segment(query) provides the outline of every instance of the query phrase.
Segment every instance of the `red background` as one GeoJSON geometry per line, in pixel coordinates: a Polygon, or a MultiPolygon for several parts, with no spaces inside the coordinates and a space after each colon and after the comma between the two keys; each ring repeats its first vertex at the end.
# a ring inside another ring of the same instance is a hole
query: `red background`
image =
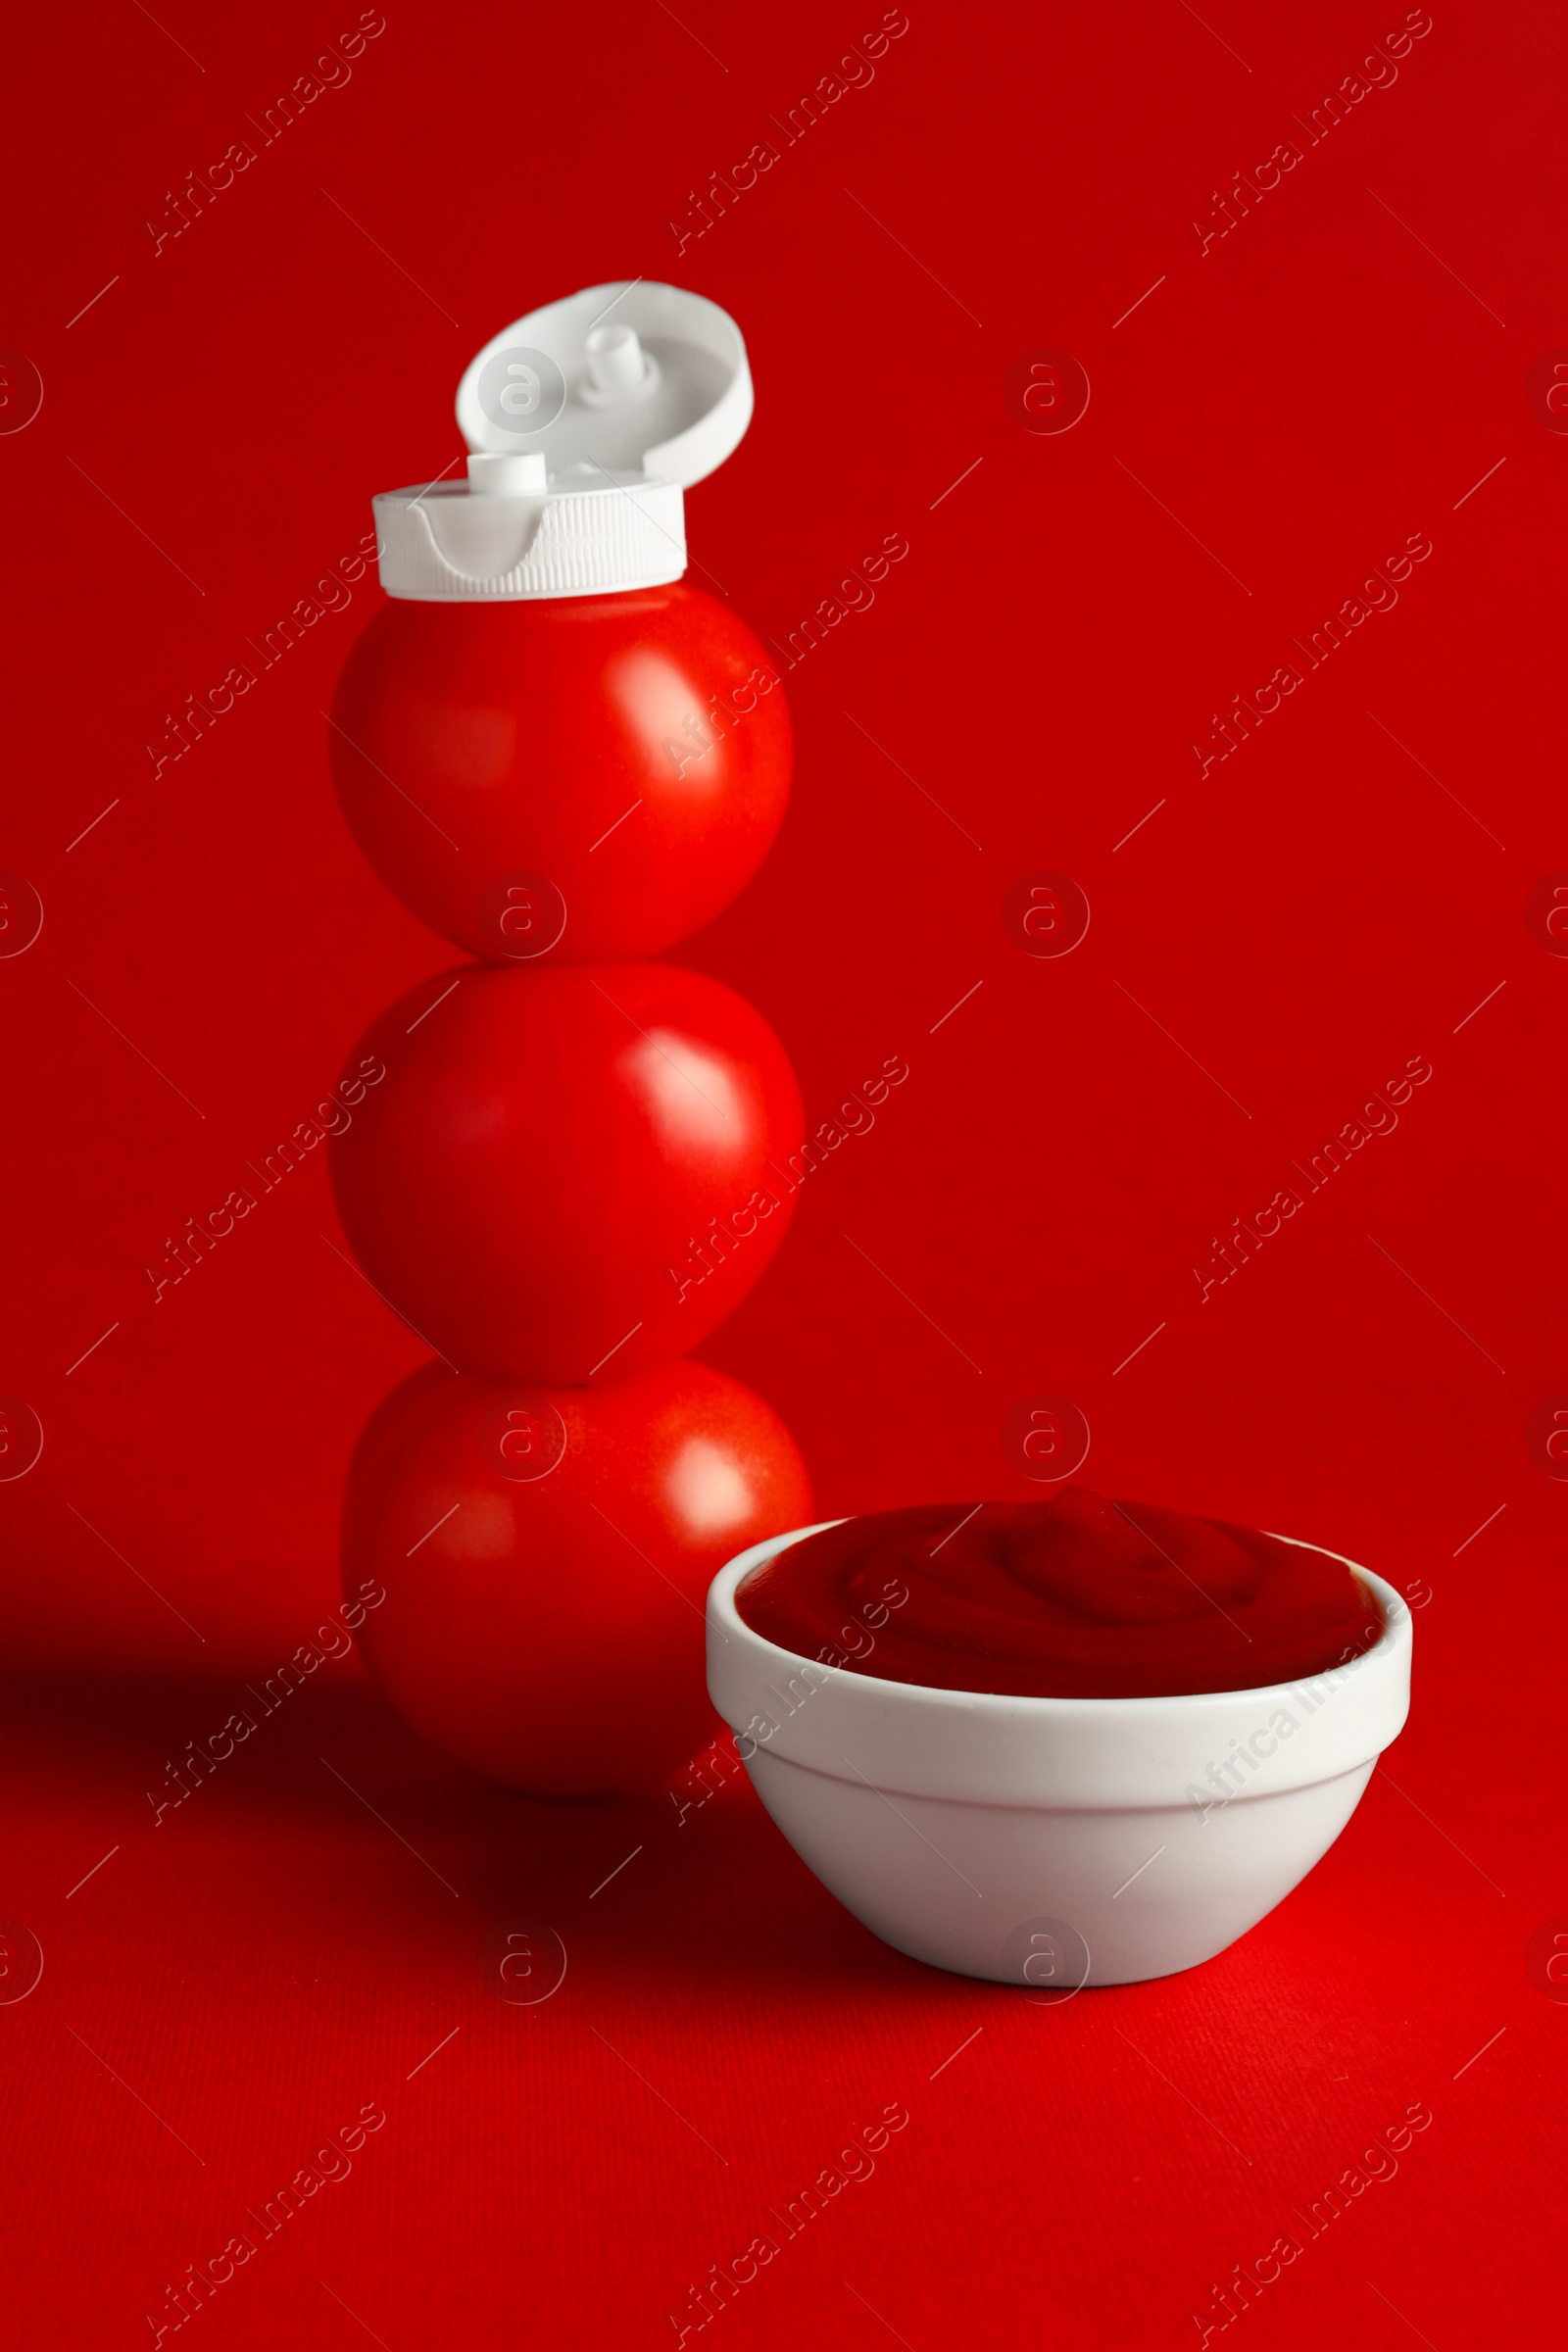
{"type": "Polygon", "coordinates": [[[5,2010],[18,2330],[93,2346],[151,2341],[141,2315],[366,2100],[390,2117],[339,2183],[230,2282],[199,2325],[228,2344],[673,2343],[663,2315],[889,2100],[912,2120],[857,2186],[713,2325],[735,2345],[1194,2341],[1211,2282],[1254,2258],[1412,2100],[1436,2125],[1263,2298],[1277,2344],[1517,2341],[1546,2272],[1537,2164],[1568,2016],[1531,1984],[1528,1939],[1568,1902],[1552,1838],[1562,1496],[1526,1451],[1529,1414],[1562,1386],[1560,962],[1526,927],[1530,888],[1567,861],[1556,776],[1563,439],[1526,402],[1531,366],[1564,341],[1561,19],[1547,7],[1453,8],[1236,229],[1201,255],[1191,225],[1403,19],[1399,8],[1027,10],[912,6],[908,32],[705,235],[675,253],[690,189],[744,157],[879,12],[395,7],[353,70],[161,252],[143,224],[315,59],[339,23],[295,4],[249,16],[89,8],[22,28],[4,141],[7,342],[42,371],[42,412],[1,446],[13,696],[4,861],[42,895],[42,936],[1,970],[10,1104],[2,1387],[42,1418],[43,1459],[1,1493],[10,1794],[2,1908],[44,1945],[38,1990],[5,2010]],[[420,1749],[343,1665],[157,1830],[142,1790],[309,1632],[335,1593],[334,1514],[355,1431],[420,1350],[347,1264],[318,1162],[156,1307],[142,1267],[315,1104],[368,1019],[452,953],[398,908],[355,853],[330,795],[321,716],[373,578],[156,780],[142,747],[362,538],[371,495],[458,458],[451,395],[467,355],[526,306],[637,271],[694,285],[743,324],[760,403],[742,450],[687,503],[696,579],[780,641],[890,532],[910,554],[789,677],[799,774],[780,844],[737,905],[676,956],[744,991],[785,1040],[813,1114],[895,1053],[912,1074],[808,1192],[782,1258],[703,1355],[764,1393],[805,1446],[824,1512],[1029,1491],[1001,1447],[1008,1409],[1043,1391],[1086,1412],[1095,1484],[1316,1538],[1422,1589],[1413,1722],[1342,1844],[1283,1910],[1206,1970],[1052,2009],[921,1969],[875,1944],[798,1866],[741,1788],[674,1826],[674,1807],[550,1808],[486,1788],[420,1749]],[[1414,1054],[1434,1078],[1235,1281],[1200,1304],[1188,1268],[1414,1054]],[[1416,531],[1434,554],[1234,758],[1200,780],[1188,744],[1416,531]],[[544,2007],[506,2008],[480,1977],[481,1937],[517,1915],[554,1925],[571,1967],[544,2007]],[[1094,921],[1066,959],[1024,956],[1001,921],[1008,886],[1041,867],[1078,880],[1094,921]],[[1002,399],[1009,363],[1040,346],[1075,354],[1094,395],[1070,433],[1024,432],[1002,399]],[[429,1868],[320,1769],[326,1755],[429,1868]]]}

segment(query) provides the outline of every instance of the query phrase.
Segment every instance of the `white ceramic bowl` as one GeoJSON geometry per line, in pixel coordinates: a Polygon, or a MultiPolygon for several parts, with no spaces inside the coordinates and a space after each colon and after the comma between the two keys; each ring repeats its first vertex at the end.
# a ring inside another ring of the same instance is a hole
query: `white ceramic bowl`
{"type": "Polygon", "coordinates": [[[733,1595],[748,1571],[817,1529],[801,1529],[747,1550],[718,1573],[708,1593],[708,1683],[765,1809],[813,1873],[873,1934],[912,1957],[964,1975],[1033,1985],[1049,1996],[1176,1973],[1216,1955],[1269,1912],[1323,1855],[1350,1818],[1381,1750],[1398,1735],[1408,1712],[1411,1614],[1392,1586],[1347,1561],[1379,1602],[1386,1631],[1363,1655],[1311,1681],[1219,1693],[1120,1699],[1075,1699],[979,1694],[886,1681],[808,1661],[756,1634],[737,1613],[733,1595]]]}

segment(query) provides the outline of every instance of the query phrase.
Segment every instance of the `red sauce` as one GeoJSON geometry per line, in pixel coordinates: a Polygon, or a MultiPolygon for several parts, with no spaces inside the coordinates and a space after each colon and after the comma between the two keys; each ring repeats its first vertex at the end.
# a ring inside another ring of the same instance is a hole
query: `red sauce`
{"type": "Polygon", "coordinates": [[[956,1690],[1076,1698],[1151,1696],[1244,1690],[1315,1676],[1364,1651],[1383,1632],[1383,1619],[1370,1592],[1340,1560],[1250,1530],[1149,1505],[1114,1503],[1071,1485],[1048,1501],[1028,1504],[931,1505],[857,1518],[795,1544],[746,1576],[734,1595],[745,1624],[787,1650],[867,1676],[956,1690]]]}

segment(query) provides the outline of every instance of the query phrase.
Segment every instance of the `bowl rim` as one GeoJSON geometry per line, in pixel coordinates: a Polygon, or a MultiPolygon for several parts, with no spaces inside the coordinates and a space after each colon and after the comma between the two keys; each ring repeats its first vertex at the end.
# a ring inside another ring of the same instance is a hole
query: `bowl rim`
{"type": "Polygon", "coordinates": [[[1104,1721],[1107,1708],[1153,1716],[1175,1709],[1185,1713],[1281,1694],[1335,1677],[1348,1676],[1375,1661],[1385,1669],[1407,1666],[1412,1648],[1413,1621],[1407,1601],[1386,1579],[1346,1556],[1307,1540],[1272,1535],[1271,1540],[1321,1552],[1345,1566],[1373,1593],[1383,1619],[1383,1635],[1357,1656],[1288,1681],[1207,1691],[1129,1696],[1065,1697],[1026,1693],[974,1691],[856,1673],[783,1647],[749,1624],[736,1608],[734,1594],[745,1575],[799,1542],[864,1514],[845,1514],[764,1540],[732,1558],[712,1579],[707,1593],[706,1617],[709,1630],[728,1641],[738,1635],[785,1668],[805,1666],[841,1689],[851,1686],[928,1707],[956,1704],[968,1713],[1033,1714],[1039,1719],[1104,1721]]]}

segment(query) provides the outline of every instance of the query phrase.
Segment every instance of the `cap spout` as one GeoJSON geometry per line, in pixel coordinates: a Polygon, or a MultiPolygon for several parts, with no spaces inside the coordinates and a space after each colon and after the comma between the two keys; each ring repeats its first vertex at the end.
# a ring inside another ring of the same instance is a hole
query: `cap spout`
{"type": "Polygon", "coordinates": [[[467,462],[467,484],[470,494],[491,495],[514,495],[520,493],[544,493],[548,486],[548,462],[543,452],[516,452],[491,453],[477,452],[469,455],[467,462]]]}
{"type": "Polygon", "coordinates": [[[596,327],[587,335],[584,345],[590,378],[596,391],[606,397],[622,396],[641,387],[648,369],[639,336],[631,325],[618,322],[596,327]]]}

